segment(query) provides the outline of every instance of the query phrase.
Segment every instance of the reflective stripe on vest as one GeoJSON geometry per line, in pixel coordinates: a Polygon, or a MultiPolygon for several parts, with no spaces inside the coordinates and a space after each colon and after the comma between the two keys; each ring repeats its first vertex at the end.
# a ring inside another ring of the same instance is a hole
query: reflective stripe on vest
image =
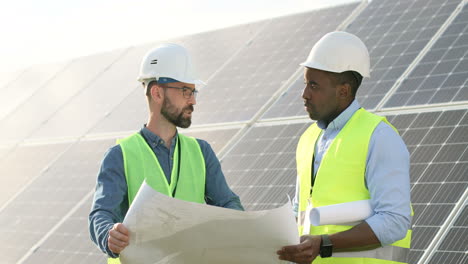
{"type": "MultiPolygon", "coordinates": [[[[385,118],[370,113],[363,109],[359,109],[352,116],[333,141],[324,155],[320,166],[316,174],[313,190],[311,196],[311,170],[315,144],[322,130],[314,123],[304,132],[299,141],[296,154],[297,168],[299,180],[299,215],[298,219],[299,233],[302,234],[305,213],[309,201],[316,207],[367,199],[369,199],[369,193],[365,185],[365,172],[369,142],[374,130],[382,120],[391,126],[385,118]]],[[[333,253],[333,257],[324,259],[318,257],[313,263],[405,263],[409,251],[411,236],[411,230],[409,230],[405,238],[390,245],[373,250],[333,253]]],[[[352,228],[352,226],[338,225],[326,225],[322,226],[310,226],[310,234],[316,235],[337,233],[352,228]]]]}
{"type": "MultiPolygon", "coordinates": [[[[128,137],[118,141],[122,149],[126,181],[127,181],[129,206],[131,204],[145,178],[148,185],[157,191],[171,197],[176,187],[175,198],[187,201],[201,203],[205,203],[205,182],[206,178],[205,161],[199,145],[196,139],[179,134],[174,153],[173,164],[171,175],[171,183],[169,184],[156,156],[145,140],[138,132],[128,137]],[[180,175],[177,175],[179,164],[180,166],[180,175]],[[179,162],[179,154],[180,155],[180,165],[179,162]]],[[[108,264],[119,264],[120,262],[118,258],[108,258],[108,264]]]]}

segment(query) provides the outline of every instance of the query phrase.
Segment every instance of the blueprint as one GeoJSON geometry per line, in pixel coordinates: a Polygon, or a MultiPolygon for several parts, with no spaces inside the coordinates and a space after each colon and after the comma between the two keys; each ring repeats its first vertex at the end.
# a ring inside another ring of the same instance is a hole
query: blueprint
{"type": "Polygon", "coordinates": [[[288,203],[276,209],[261,211],[240,211],[184,201],[172,198],[157,192],[148,185],[143,183],[126,216],[123,223],[130,230],[130,243],[120,254],[121,264],[141,264],[155,263],[159,264],[194,263],[202,263],[206,264],[217,263],[233,264],[241,263],[246,264],[253,263],[257,264],[286,263],[278,260],[276,252],[283,246],[299,243],[298,232],[291,204],[288,203]]]}

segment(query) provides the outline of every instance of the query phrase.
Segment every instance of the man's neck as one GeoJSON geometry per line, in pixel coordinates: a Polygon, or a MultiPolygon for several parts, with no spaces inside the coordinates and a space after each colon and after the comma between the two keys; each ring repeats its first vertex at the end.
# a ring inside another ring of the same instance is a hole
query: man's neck
{"type": "Polygon", "coordinates": [[[150,117],[146,126],[148,130],[160,137],[165,143],[166,147],[170,148],[172,140],[176,133],[176,126],[166,120],[165,118],[161,117],[158,119],[150,117]]]}

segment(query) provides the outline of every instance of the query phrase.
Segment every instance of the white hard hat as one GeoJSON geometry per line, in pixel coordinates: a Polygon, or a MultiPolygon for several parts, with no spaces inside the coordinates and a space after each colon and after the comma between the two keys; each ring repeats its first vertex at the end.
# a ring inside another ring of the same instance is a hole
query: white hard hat
{"type": "Polygon", "coordinates": [[[346,32],[337,31],[335,32],[331,32],[323,36],[313,47],[306,61],[300,64],[301,65],[310,68],[331,72],[339,73],[347,71],[355,71],[359,73],[364,77],[370,77],[370,59],[368,51],[364,43],[356,36],[346,32]]]}
{"type": "Polygon", "coordinates": [[[147,52],[142,61],[139,75],[137,80],[140,82],[146,82],[149,80],[158,80],[163,77],[181,82],[193,84],[204,84],[204,82],[195,78],[194,71],[189,53],[185,48],[177,44],[167,43],[168,44],[163,44],[147,52]]]}

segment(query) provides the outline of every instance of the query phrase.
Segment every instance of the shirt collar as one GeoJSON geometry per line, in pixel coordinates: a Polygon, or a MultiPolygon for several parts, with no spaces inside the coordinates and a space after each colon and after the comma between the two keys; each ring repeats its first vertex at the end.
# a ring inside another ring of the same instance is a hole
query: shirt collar
{"type": "MultiPolygon", "coordinates": [[[[164,145],[164,140],[157,135],[150,131],[146,126],[146,123],[143,128],[142,127],[141,132],[145,139],[147,139],[150,143],[154,143],[156,147],[158,144],[164,145]]],[[[176,140],[178,133],[177,129],[175,135],[171,140],[171,148],[176,142],[176,140]]]]}
{"type": "Polygon", "coordinates": [[[330,123],[329,122],[328,127],[324,121],[317,121],[317,126],[323,130],[327,129],[336,130],[341,130],[344,126],[358,109],[361,108],[360,104],[358,103],[356,99],[354,99],[352,103],[339,115],[330,123]]]}

